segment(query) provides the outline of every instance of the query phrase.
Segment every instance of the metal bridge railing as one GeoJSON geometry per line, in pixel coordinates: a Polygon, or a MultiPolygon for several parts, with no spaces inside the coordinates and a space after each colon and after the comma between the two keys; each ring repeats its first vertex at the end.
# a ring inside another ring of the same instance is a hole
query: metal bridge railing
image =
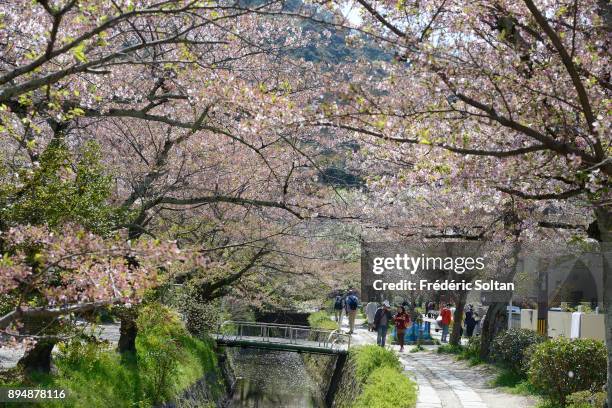
{"type": "Polygon", "coordinates": [[[351,336],[338,330],[334,330],[318,329],[306,326],[240,321],[235,321],[227,320],[218,325],[217,338],[225,340],[250,340],[281,344],[316,346],[333,350],[344,346],[348,349],[350,346],[351,336]]]}

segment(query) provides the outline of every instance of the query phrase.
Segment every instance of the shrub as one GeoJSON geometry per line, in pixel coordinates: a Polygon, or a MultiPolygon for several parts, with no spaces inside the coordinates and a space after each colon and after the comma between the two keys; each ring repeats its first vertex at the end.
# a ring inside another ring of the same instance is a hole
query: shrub
{"type": "Polygon", "coordinates": [[[567,408],[599,408],[603,407],[606,399],[606,392],[599,392],[593,393],[589,391],[582,391],[573,393],[567,397],[567,408]]]}
{"type": "Polygon", "coordinates": [[[479,336],[474,336],[470,337],[464,351],[466,355],[470,357],[479,356],[480,352],[481,344],[481,337],[479,336]]]}
{"type": "Polygon", "coordinates": [[[350,354],[351,353],[355,363],[355,375],[358,382],[364,383],[370,374],[376,369],[381,367],[385,367],[393,369],[397,371],[401,371],[401,364],[394,352],[390,350],[374,345],[369,345],[365,346],[358,346],[350,349],[350,354]]]}
{"type": "Polygon", "coordinates": [[[415,408],[417,396],[415,384],[404,375],[393,368],[387,367],[382,367],[376,369],[369,375],[361,393],[353,405],[354,408],[415,408]]]}
{"type": "Polygon", "coordinates": [[[137,321],[138,331],[138,335],[145,335],[154,334],[178,338],[188,334],[178,314],[171,309],[158,303],[153,303],[140,310],[137,321]]]}
{"type": "Polygon", "coordinates": [[[345,408],[351,407],[364,408],[413,408],[416,403],[416,385],[402,373],[402,366],[397,355],[393,351],[373,345],[354,347],[350,349],[342,384],[334,401],[334,406],[345,408]]]}
{"type": "Polygon", "coordinates": [[[171,398],[176,393],[174,381],[180,362],[184,360],[185,354],[180,342],[182,338],[186,337],[187,333],[177,314],[166,307],[158,304],[153,304],[142,309],[137,320],[139,335],[136,340],[136,345],[139,367],[149,380],[146,386],[153,402],[158,403],[171,398]]]}
{"type": "Polygon", "coordinates": [[[92,367],[92,363],[99,361],[101,359],[101,355],[109,349],[105,343],[86,342],[76,339],[68,343],[57,343],[58,353],[56,357],[56,366],[58,363],[60,368],[67,368],[78,369],[82,371],[89,371],[92,367]]]}
{"type": "Polygon", "coordinates": [[[571,340],[562,337],[542,343],[534,347],[529,366],[528,374],[529,380],[535,387],[554,401],[564,406],[567,396],[575,392],[587,390],[598,390],[602,388],[606,380],[606,348],[602,342],[589,339],[577,339],[571,340]]]}
{"type": "Polygon", "coordinates": [[[462,354],[461,352],[460,358],[464,360],[469,360],[470,364],[474,365],[482,363],[480,356],[481,339],[480,336],[473,336],[468,339],[468,343],[463,349],[462,354]]]}
{"type": "MultiPolygon", "coordinates": [[[[217,330],[218,323],[224,319],[219,299],[209,301],[201,299],[199,292],[199,287],[192,283],[184,284],[182,290],[171,291],[175,289],[167,289],[171,297],[171,305],[176,307],[180,311],[184,318],[186,328],[191,334],[201,338],[213,330],[217,330]]],[[[165,298],[164,303],[168,304],[165,298]]]]}
{"type": "Polygon", "coordinates": [[[438,347],[437,352],[441,354],[459,354],[463,353],[463,346],[459,345],[447,344],[445,344],[438,347]]]}
{"type": "Polygon", "coordinates": [[[512,328],[505,331],[496,336],[491,344],[490,354],[491,360],[513,370],[518,373],[525,373],[527,369],[525,355],[529,356],[531,352],[529,351],[531,346],[545,341],[545,337],[529,329],[516,329],[512,328]]]}
{"type": "Polygon", "coordinates": [[[310,326],[314,328],[328,330],[334,330],[338,329],[338,323],[331,320],[328,314],[324,311],[319,311],[313,313],[309,315],[308,320],[310,326]]]}

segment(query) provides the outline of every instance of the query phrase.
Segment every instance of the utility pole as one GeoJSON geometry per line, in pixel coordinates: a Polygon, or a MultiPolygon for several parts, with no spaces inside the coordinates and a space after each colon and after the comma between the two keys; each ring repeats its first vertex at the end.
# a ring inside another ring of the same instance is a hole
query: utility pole
{"type": "Polygon", "coordinates": [[[508,329],[511,329],[512,327],[513,310],[512,292],[511,295],[509,302],[508,319],[508,329]]]}
{"type": "Polygon", "coordinates": [[[542,335],[547,336],[548,301],[548,275],[547,270],[540,269],[538,272],[538,308],[537,331],[542,335]]]}

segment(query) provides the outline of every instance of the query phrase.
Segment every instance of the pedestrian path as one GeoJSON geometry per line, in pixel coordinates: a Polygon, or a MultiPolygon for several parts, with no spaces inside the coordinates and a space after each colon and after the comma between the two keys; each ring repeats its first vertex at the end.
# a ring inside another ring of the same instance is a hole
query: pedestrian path
{"type": "MultiPolygon", "coordinates": [[[[413,346],[405,346],[405,352],[400,354],[400,360],[403,365],[405,374],[414,380],[419,388],[416,408],[506,408],[510,406],[514,408],[529,408],[534,407],[537,401],[533,398],[519,395],[508,394],[490,386],[489,382],[494,376],[492,369],[486,366],[469,367],[466,363],[455,360],[453,356],[436,353],[437,346],[425,346],[426,350],[414,353],[408,352],[413,346]]],[[[352,337],[352,345],[376,344],[376,334],[367,330],[363,325],[364,319],[357,319],[355,332],[352,337]]],[[[341,326],[343,330],[348,331],[346,318],[341,326]]],[[[387,347],[399,352],[399,346],[387,345],[387,347]]]]}

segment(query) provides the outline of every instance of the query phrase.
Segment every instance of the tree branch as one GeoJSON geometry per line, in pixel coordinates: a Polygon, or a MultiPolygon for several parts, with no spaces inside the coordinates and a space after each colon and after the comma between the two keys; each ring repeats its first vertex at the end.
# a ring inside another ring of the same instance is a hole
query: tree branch
{"type": "MultiPolygon", "coordinates": [[[[577,71],[577,69],[559,37],[552,27],[548,23],[546,19],[535,5],[532,0],[524,0],[524,2],[538,24],[550,39],[553,45],[557,51],[568,73],[577,92],[578,96],[587,124],[588,129],[590,130],[591,134],[595,134],[593,126],[595,119],[587,93],[577,71]]],[[[595,152],[598,158],[602,159],[605,155],[598,137],[595,144],[595,152]]]]}
{"type": "Polygon", "coordinates": [[[51,318],[73,313],[90,311],[98,308],[120,303],[122,303],[122,299],[117,298],[109,300],[76,304],[56,308],[40,307],[24,309],[19,307],[1,317],[0,318],[0,329],[5,329],[13,322],[25,317],[38,317],[51,318]]]}
{"type": "Polygon", "coordinates": [[[238,197],[215,195],[214,196],[210,196],[186,198],[183,199],[170,197],[160,197],[145,204],[145,209],[151,208],[158,204],[185,205],[194,205],[212,203],[228,203],[242,205],[251,205],[261,207],[270,207],[285,210],[299,219],[304,219],[304,217],[298,212],[294,210],[284,203],[266,200],[251,199],[238,197]]]}
{"type": "Polygon", "coordinates": [[[578,188],[565,191],[561,193],[552,193],[534,194],[526,193],[522,191],[514,189],[503,187],[495,187],[500,191],[504,192],[508,194],[520,197],[525,199],[536,200],[548,200],[565,199],[573,197],[583,193],[585,189],[581,188],[578,188]]]}

